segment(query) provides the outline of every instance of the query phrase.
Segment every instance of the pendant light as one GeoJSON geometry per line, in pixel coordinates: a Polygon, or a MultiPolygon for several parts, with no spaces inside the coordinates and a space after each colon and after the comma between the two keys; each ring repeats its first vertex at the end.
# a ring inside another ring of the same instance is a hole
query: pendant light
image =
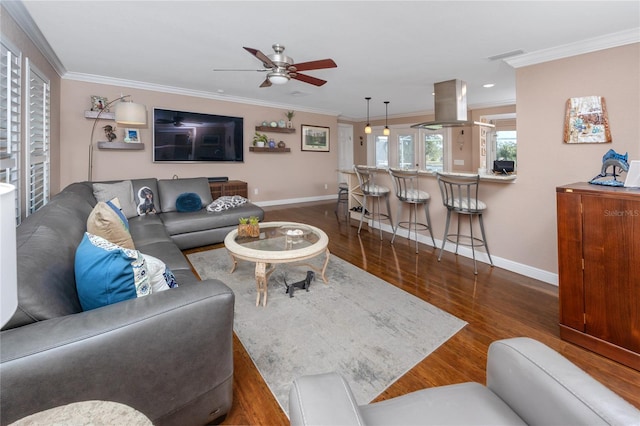
{"type": "Polygon", "coordinates": [[[372,130],[369,121],[369,102],[371,99],[371,97],[365,97],[365,98],[367,102],[367,123],[365,127],[365,133],[367,134],[371,134],[372,132],[372,130]]]}
{"type": "Polygon", "coordinates": [[[384,101],[385,105],[385,126],[383,131],[383,135],[388,136],[390,135],[390,130],[388,127],[388,104],[391,102],[387,101],[384,101]]]}

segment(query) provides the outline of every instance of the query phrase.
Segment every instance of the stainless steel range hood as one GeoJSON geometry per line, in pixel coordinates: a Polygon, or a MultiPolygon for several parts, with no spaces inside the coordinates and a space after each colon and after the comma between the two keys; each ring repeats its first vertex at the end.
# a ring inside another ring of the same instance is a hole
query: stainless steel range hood
{"type": "Polygon", "coordinates": [[[436,120],[417,124],[410,126],[413,128],[422,128],[432,130],[437,130],[448,127],[461,127],[474,125],[488,127],[495,127],[492,124],[474,121],[468,121],[467,116],[467,112],[466,83],[457,79],[434,83],[435,119],[436,120]]]}

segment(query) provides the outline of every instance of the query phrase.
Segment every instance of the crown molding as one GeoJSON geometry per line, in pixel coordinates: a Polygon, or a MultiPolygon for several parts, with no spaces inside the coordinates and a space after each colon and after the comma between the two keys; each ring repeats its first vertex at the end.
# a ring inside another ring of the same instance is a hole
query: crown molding
{"type": "Polygon", "coordinates": [[[514,68],[528,66],[578,55],[640,42],[640,27],[630,29],[584,40],[573,43],[562,45],[525,54],[503,60],[514,68]]]}
{"type": "Polygon", "coordinates": [[[66,69],[44,36],[39,29],[26,9],[22,1],[10,0],[12,1],[3,1],[2,5],[12,18],[25,33],[51,65],[59,76],[63,77],[66,73],[66,69]]]}
{"type": "Polygon", "coordinates": [[[331,116],[338,116],[340,112],[304,107],[299,105],[285,104],[269,102],[256,99],[239,97],[223,94],[177,87],[117,78],[103,76],[91,74],[68,72],[61,77],[67,80],[80,81],[84,82],[117,86],[185,96],[189,96],[222,101],[239,103],[265,107],[278,108],[331,116]]]}

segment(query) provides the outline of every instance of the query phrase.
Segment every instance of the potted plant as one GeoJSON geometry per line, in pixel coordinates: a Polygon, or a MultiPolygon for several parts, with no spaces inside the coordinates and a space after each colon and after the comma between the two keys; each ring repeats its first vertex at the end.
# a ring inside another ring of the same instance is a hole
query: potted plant
{"type": "Polygon", "coordinates": [[[259,226],[259,218],[255,216],[252,216],[248,218],[243,217],[239,218],[238,233],[238,237],[259,237],[260,233],[259,226]]]}
{"type": "Polygon", "coordinates": [[[294,111],[287,111],[285,114],[288,120],[287,124],[287,128],[293,128],[293,126],[292,121],[291,121],[295,114],[294,111]]]}
{"type": "Polygon", "coordinates": [[[268,138],[265,134],[261,134],[257,132],[256,132],[253,138],[253,145],[257,147],[264,147],[267,142],[268,142],[268,138]]]}

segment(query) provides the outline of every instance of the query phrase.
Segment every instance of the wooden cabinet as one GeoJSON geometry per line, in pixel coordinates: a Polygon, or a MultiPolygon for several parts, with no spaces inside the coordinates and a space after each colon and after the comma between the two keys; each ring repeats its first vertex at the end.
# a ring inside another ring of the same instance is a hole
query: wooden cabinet
{"type": "Polygon", "coordinates": [[[248,186],[246,182],[237,180],[228,180],[230,181],[213,182],[209,182],[210,189],[212,197],[214,200],[221,196],[226,196],[239,195],[248,198],[248,186]]]}
{"type": "Polygon", "coordinates": [[[560,337],[640,371],[640,189],[601,186],[584,183],[577,183],[557,188],[558,265],[559,273],[560,337]]]}

